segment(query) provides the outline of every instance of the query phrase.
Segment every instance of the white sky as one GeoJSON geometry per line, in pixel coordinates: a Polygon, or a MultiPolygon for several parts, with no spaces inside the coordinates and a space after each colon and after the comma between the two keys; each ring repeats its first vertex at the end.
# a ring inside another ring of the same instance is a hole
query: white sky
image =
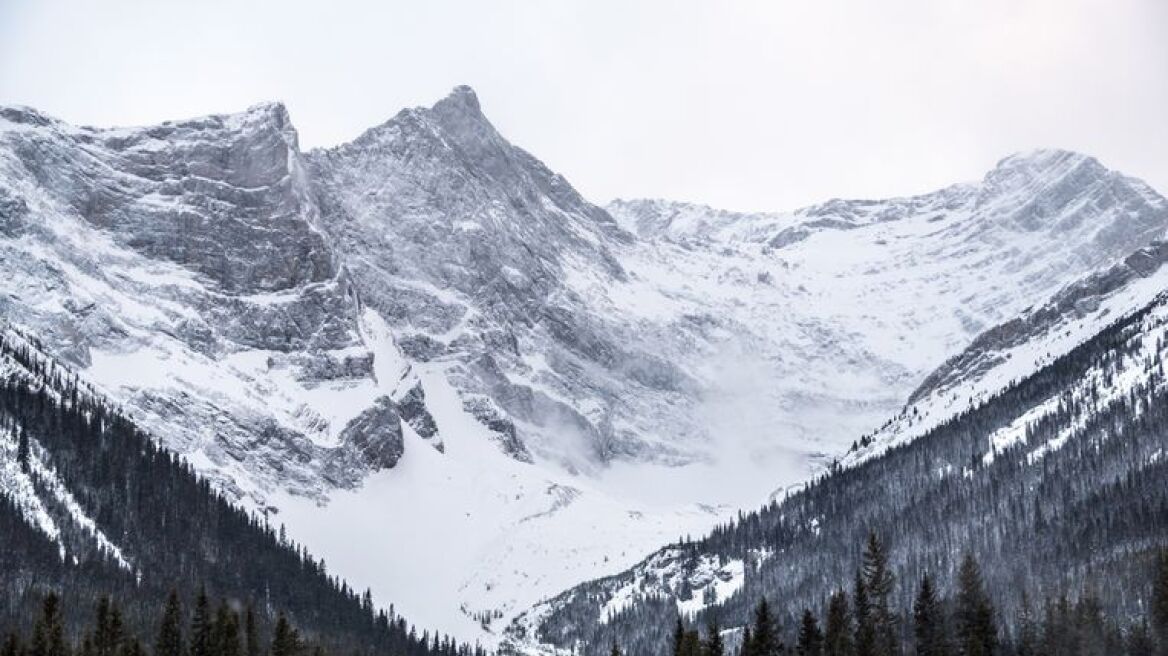
{"type": "Polygon", "coordinates": [[[1163,0],[906,0],[716,2],[604,0],[324,2],[0,0],[0,104],[29,104],[74,123],[123,126],[239,109],[262,100],[285,100],[305,146],[329,145],[350,139],[407,106],[430,104],[462,82],[474,86],[488,116],[505,135],[563,174],[594,202],[621,197],[666,197],[735,209],[782,210],[835,197],[877,197],[929,190],[956,181],[975,179],[1007,153],[1039,147],[1079,149],[1168,193],[1168,3],[1163,0]]]}

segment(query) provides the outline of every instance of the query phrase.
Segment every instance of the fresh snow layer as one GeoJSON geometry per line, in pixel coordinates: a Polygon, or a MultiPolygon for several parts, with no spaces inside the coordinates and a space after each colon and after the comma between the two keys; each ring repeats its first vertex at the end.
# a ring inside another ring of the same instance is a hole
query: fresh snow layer
{"type": "MultiPolygon", "coordinates": [[[[1126,314],[1140,309],[1153,302],[1168,286],[1168,267],[1161,267],[1149,275],[1139,278],[1101,299],[1092,311],[1066,317],[1046,328],[1045,333],[996,353],[994,365],[961,381],[960,385],[935,390],[905,407],[874,433],[872,445],[848,454],[841,463],[849,466],[876,456],[890,448],[917,438],[956,414],[968,410],[1086,341],[1126,314]]],[[[994,450],[1001,450],[1023,439],[1026,424],[1038,419],[1057,404],[1057,399],[1052,399],[988,438],[993,448],[985,457],[992,459],[994,450]]]]}
{"type": "Polygon", "coordinates": [[[661,509],[622,501],[584,479],[525,464],[503,454],[493,443],[491,434],[463,409],[458,393],[447,381],[440,364],[415,365],[444,441],[444,454],[433,449],[406,426],[406,453],[394,468],[370,476],[359,490],[334,493],[325,508],[297,495],[280,498],[274,504],[282,510],[277,518],[314,553],[325,558],[332,572],[371,588],[376,601],[394,601],[397,610],[421,627],[440,630],[460,638],[494,644],[512,617],[547,596],[579,582],[628,568],[654,548],[685,533],[700,534],[712,527],[727,510],[704,508],[661,509]]]}

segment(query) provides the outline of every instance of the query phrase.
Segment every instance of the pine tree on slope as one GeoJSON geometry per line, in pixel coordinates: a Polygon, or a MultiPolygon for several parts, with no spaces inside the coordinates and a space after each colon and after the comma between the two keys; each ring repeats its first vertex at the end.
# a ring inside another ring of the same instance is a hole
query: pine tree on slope
{"type": "Polygon", "coordinates": [[[298,633],[290,624],[284,615],[280,613],[273,634],[273,638],[270,652],[271,656],[298,656],[301,646],[298,633]]]}
{"type": "Polygon", "coordinates": [[[190,630],[190,656],[213,656],[213,629],[208,598],[204,587],[200,587],[195,603],[190,630]]]}
{"type": "Polygon", "coordinates": [[[888,554],[883,543],[875,532],[871,532],[863,556],[863,571],[870,608],[870,618],[872,629],[872,647],[874,656],[893,656],[899,653],[896,617],[891,608],[891,597],[894,585],[894,577],[890,570],[888,554]]]}
{"type": "Polygon", "coordinates": [[[0,656],[20,656],[23,652],[23,647],[18,636],[14,633],[9,633],[5,639],[3,646],[0,649],[0,656]]]}
{"type": "Polygon", "coordinates": [[[1168,549],[1161,552],[1156,573],[1154,578],[1151,615],[1152,627],[1153,632],[1159,641],[1162,654],[1168,656],[1168,549]]]}
{"type": "Polygon", "coordinates": [[[824,652],[825,656],[854,656],[854,645],[852,641],[852,629],[848,604],[847,595],[843,590],[839,590],[831,596],[829,601],[826,622],[824,652]]]}
{"type": "Polygon", "coordinates": [[[255,615],[253,607],[249,603],[245,613],[245,638],[246,656],[261,656],[261,652],[255,615]]]}
{"type": "Polygon", "coordinates": [[[59,597],[54,593],[50,593],[43,599],[41,616],[35,624],[33,632],[32,643],[28,652],[28,656],[69,656],[70,650],[65,640],[63,623],[61,615],[59,597]]]}
{"type": "Polygon", "coordinates": [[[956,616],[956,631],[959,650],[962,656],[994,656],[998,645],[998,638],[992,605],[985,591],[979,568],[976,561],[971,554],[966,554],[959,568],[956,616]]]}
{"type": "Polygon", "coordinates": [[[914,629],[917,656],[948,656],[947,641],[943,610],[931,578],[927,573],[923,578],[913,607],[914,629]]]}
{"type": "Polygon", "coordinates": [[[216,652],[216,656],[241,656],[240,639],[240,629],[238,615],[227,605],[226,601],[222,601],[219,606],[216,615],[213,644],[216,652]]]}
{"type": "Polygon", "coordinates": [[[155,644],[154,656],[183,656],[181,620],[182,613],[177,591],[172,589],[165,604],[163,614],[155,644]]]}
{"type": "Polygon", "coordinates": [[[768,602],[764,596],[756,607],[752,631],[752,644],[750,648],[750,656],[778,656],[782,654],[785,648],[779,634],[779,629],[768,602]]]}
{"type": "Polygon", "coordinates": [[[721,634],[721,627],[716,619],[711,619],[707,627],[707,637],[703,645],[703,656],[725,656],[725,646],[721,634]]]}
{"type": "Polygon", "coordinates": [[[805,610],[802,617],[796,645],[796,653],[800,656],[823,656],[824,635],[814,614],[811,610],[805,610]]]}
{"type": "Polygon", "coordinates": [[[854,583],[853,600],[854,628],[855,633],[854,642],[854,655],[859,656],[876,656],[875,645],[875,631],[873,622],[871,605],[866,582],[862,570],[857,570],[854,583]]]}

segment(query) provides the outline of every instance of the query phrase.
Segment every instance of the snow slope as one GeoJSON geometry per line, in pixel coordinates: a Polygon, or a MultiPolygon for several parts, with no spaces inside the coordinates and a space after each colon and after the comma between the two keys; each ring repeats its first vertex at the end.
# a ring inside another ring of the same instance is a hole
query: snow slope
{"type": "Polygon", "coordinates": [[[419,365],[415,370],[425,385],[445,446],[443,453],[422,447],[422,440],[406,429],[406,453],[396,468],[371,475],[359,490],[335,492],[325,509],[306,498],[291,496],[277,500],[281,518],[312,551],[326,557],[332,571],[392,597],[398,609],[420,625],[493,645],[512,617],[556,590],[633,565],[646,552],[677,535],[707,531],[727,510],[695,507],[660,508],[612,497],[587,479],[538,468],[511,458],[494,446],[488,430],[463,411],[457,393],[436,365],[419,365]]]}
{"type": "MultiPolygon", "coordinates": [[[[628,283],[605,284],[581,271],[575,281],[582,294],[613,316],[631,317],[642,330],[664,325],[674,330],[660,340],[672,360],[692,363],[687,369],[703,382],[702,409],[708,426],[720,436],[708,442],[710,459],[727,463],[731,478],[693,467],[694,477],[675,487],[717,495],[701,482],[733,480],[741,495],[724,501],[747,506],[764,497],[763,482],[773,490],[798,483],[896,414],[935,368],[970,345],[979,334],[1007,321],[1101,271],[1124,266],[1125,258],[1164,235],[1168,203],[1144,184],[1107,170],[1090,157],[1059,151],[1042,151],[1006,158],[979,183],[958,185],[922,196],[881,201],[835,201],[785,214],[743,215],[660,201],[618,201],[609,208],[620,224],[635,228],[647,239],[621,259],[628,273],[628,283]],[[704,334],[689,338],[697,324],[704,334]]],[[[1142,306],[1159,284],[1133,275],[1118,280],[1103,314],[1142,306]]],[[[952,386],[959,388],[973,372],[954,371],[952,386]]],[[[1084,322],[1080,336],[1092,335],[1101,325],[1084,322]]],[[[1015,377],[1036,365],[1031,358],[1012,373],[1015,377]]]]}
{"type": "MultiPolygon", "coordinates": [[[[1049,330],[1027,334],[1028,342],[967,383],[976,398],[973,406],[948,411],[944,427],[920,410],[899,418],[875,436],[876,440],[846,457],[843,468],[699,540],[665,546],[624,572],[578,585],[520,615],[507,631],[509,646],[520,653],[604,653],[612,640],[640,651],[665,643],[675,613],[702,622],[713,614],[728,628],[748,622],[756,600],[764,595],[786,616],[820,603],[851,576],[862,536],[875,531],[890,545],[897,605],[911,604],[912,582],[925,572],[939,572],[946,586],[962,553],[977,553],[989,594],[1000,601],[1002,617],[1013,617],[1018,601],[1009,594],[1022,587],[1046,595],[1082,585],[1103,587],[1110,596],[1103,604],[1141,610],[1147,602],[1134,583],[1107,585],[1125,576],[1146,577],[1146,569],[1131,566],[1138,554],[1155,554],[1164,547],[1164,518],[1147,509],[1162,506],[1166,436],[1163,430],[1166,383],[1163,362],[1168,350],[1168,296],[1165,272],[1144,270],[1145,277],[1074,316],[1060,316],[1041,325],[1049,330]],[[1036,367],[1004,383],[1016,362],[1049,345],[1036,367]]],[[[1067,292],[1083,301],[1085,286],[1077,285],[1067,292]]],[[[1002,330],[1000,326],[977,340],[982,344],[1002,330]]],[[[960,385],[946,390],[959,395],[968,389],[960,385]]]]}

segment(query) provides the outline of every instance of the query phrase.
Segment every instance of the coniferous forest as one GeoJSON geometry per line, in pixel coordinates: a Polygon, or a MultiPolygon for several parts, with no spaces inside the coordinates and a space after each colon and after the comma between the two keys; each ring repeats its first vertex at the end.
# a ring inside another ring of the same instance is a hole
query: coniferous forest
{"type": "Polygon", "coordinates": [[[290,656],[306,644],[327,653],[452,656],[479,651],[427,630],[417,630],[392,610],[378,610],[368,592],[355,591],[264,518],[244,511],[221,496],[186,463],[164,449],[68,371],[39,352],[34,338],[0,338],[0,365],[8,374],[0,379],[0,434],[13,437],[17,447],[3,457],[14,458],[33,483],[33,493],[49,501],[56,538],[31,524],[18,499],[0,495],[0,633],[26,636],[9,642],[5,656],[22,644],[20,653],[41,656],[134,656],[139,653],[193,656],[290,656]],[[113,538],[122,549],[117,555],[94,539],[96,529],[113,538]],[[184,636],[154,640],[161,623],[184,636]],[[67,479],[72,500],[51,488],[67,479]],[[246,650],[238,652],[234,635],[239,632],[246,650]],[[92,523],[76,518],[80,510],[92,523]]]}
{"type": "MultiPolygon", "coordinates": [[[[988,594],[978,561],[968,552],[961,558],[951,596],[941,596],[935,577],[927,572],[912,589],[912,603],[906,607],[896,607],[893,592],[899,583],[891,573],[887,551],[882,541],[873,533],[868,539],[853,581],[830,594],[818,608],[806,608],[791,623],[784,623],[764,596],[754,606],[747,623],[741,630],[723,631],[715,615],[703,626],[693,628],[678,616],[672,627],[668,652],[673,656],[1001,656],[1161,656],[1168,653],[1168,549],[1161,553],[1147,582],[1150,603],[1144,616],[1123,620],[1107,615],[1098,599],[1087,591],[1073,600],[1067,596],[1034,600],[1020,587],[1018,616],[1006,624],[988,594]]],[[[609,652],[614,656],[625,653],[615,641],[609,652]]]]}

